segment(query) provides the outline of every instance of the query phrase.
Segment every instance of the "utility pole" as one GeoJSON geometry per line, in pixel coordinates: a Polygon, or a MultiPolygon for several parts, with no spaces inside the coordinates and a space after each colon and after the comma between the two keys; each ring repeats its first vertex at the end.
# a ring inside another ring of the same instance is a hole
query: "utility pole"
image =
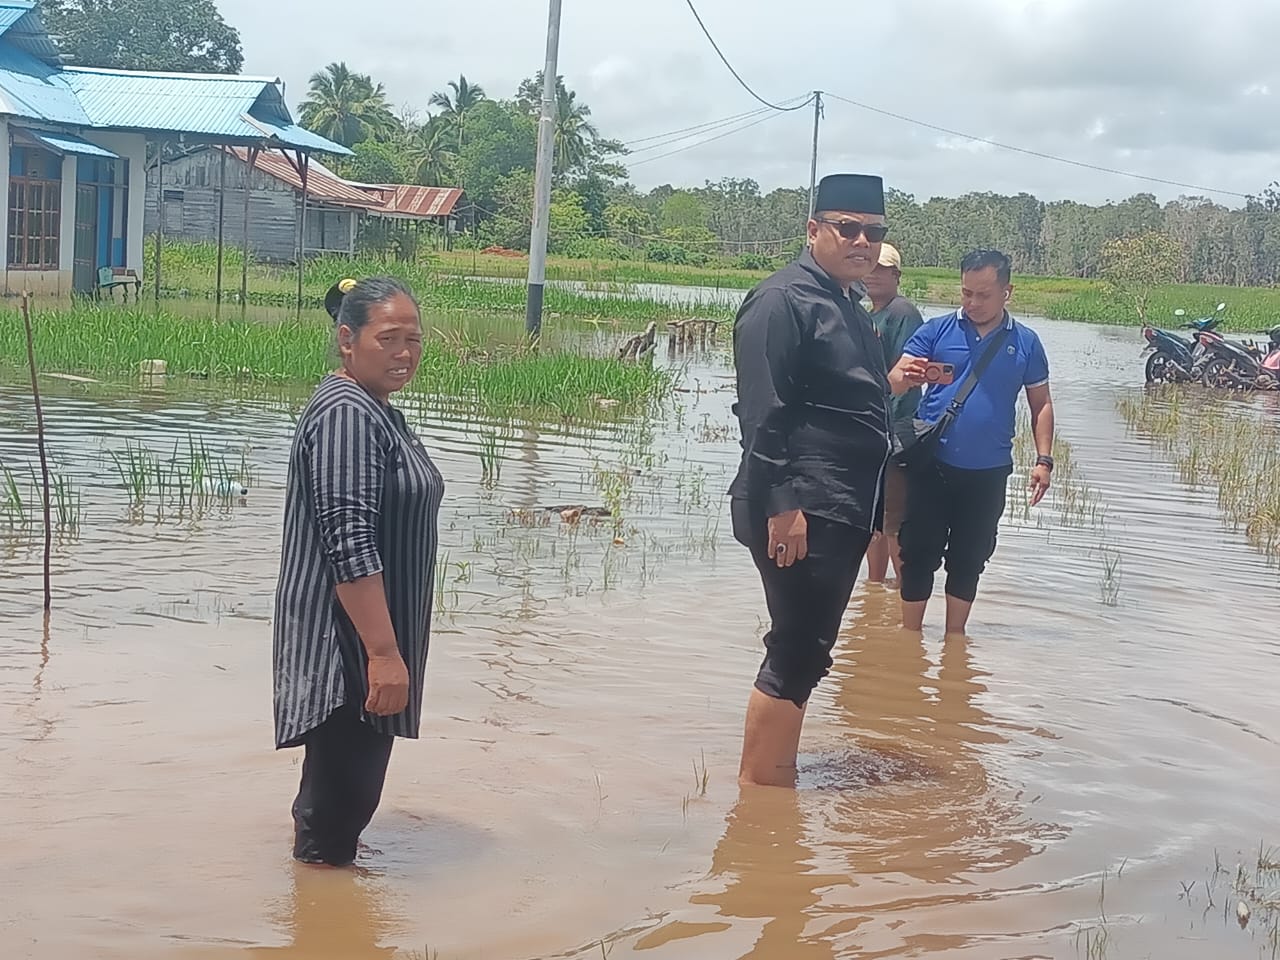
{"type": "Polygon", "coordinates": [[[554,141],[556,110],[558,45],[561,14],[561,0],[550,0],[549,15],[541,110],[538,133],[535,188],[527,294],[526,329],[531,339],[540,338],[545,279],[545,268],[549,221],[549,211],[554,153],[554,141]]]}
{"type": "Polygon", "coordinates": [[[814,117],[811,168],[811,177],[809,193],[809,218],[812,218],[814,214],[818,149],[819,137],[819,124],[822,113],[822,91],[815,91],[813,96],[814,102],[814,117]]]}

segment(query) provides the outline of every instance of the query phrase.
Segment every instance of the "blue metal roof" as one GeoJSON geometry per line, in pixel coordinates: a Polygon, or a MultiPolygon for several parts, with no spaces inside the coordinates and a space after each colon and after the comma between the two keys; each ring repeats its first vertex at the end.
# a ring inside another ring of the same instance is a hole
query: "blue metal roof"
{"type": "Polygon", "coordinates": [[[274,78],[221,75],[129,71],[52,65],[43,58],[46,47],[56,65],[57,54],[30,0],[0,0],[0,114],[82,128],[97,128],[180,135],[242,145],[267,140],[273,146],[349,155],[348,148],[296,126],[274,78]]]}
{"type": "Polygon", "coordinates": [[[0,2],[0,34],[4,33],[16,24],[33,9],[33,4],[29,2],[16,2],[16,0],[7,0],[7,2],[0,2]]]}
{"type": "Polygon", "coordinates": [[[54,132],[14,127],[10,128],[16,130],[21,129],[24,134],[60,153],[100,157],[110,159],[119,159],[119,155],[73,134],[62,132],[54,132]]]}
{"type": "Polygon", "coordinates": [[[142,74],[67,67],[64,75],[93,126],[174,131],[233,137],[246,135],[242,116],[254,105],[268,81],[252,78],[234,78],[217,76],[142,74]]]}
{"type": "Polygon", "coordinates": [[[263,120],[251,114],[247,114],[245,119],[274,142],[273,145],[286,146],[307,151],[314,151],[348,155],[353,155],[352,151],[304,128],[295,124],[263,120]]]}
{"type": "Polygon", "coordinates": [[[9,114],[26,118],[84,126],[91,124],[89,118],[66,79],[65,73],[45,63],[28,53],[0,39],[0,109],[9,114]]]}
{"type": "Polygon", "coordinates": [[[151,73],[70,67],[61,72],[93,127],[192,134],[197,137],[252,140],[269,137],[291,147],[349,155],[345,147],[294,125],[271,78],[220,75],[151,73]]]}
{"type": "Polygon", "coordinates": [[[59,63],[59,52],[44,27],[39,10],[33,0],[0,0],[0,33],[10,43],[23,49],[41,59],[54,64],[59,63]]]}

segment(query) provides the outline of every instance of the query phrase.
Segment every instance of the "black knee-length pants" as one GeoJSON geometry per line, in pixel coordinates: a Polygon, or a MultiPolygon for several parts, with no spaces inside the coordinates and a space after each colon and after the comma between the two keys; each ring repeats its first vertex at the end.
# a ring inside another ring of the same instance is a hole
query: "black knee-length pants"
{"type": "Polygon", "coordinates": [[[975,599],[980,576],[995,550],[999,522],[1005,508],[1007,484],[1012,467],[977,470],[961,469],[940,462],[908,470],[906,511],[899,537],[901,553],[901,598],[908,602],[927,601],[933,591],[934,575],[945,559],[947,573],[945,594],[970,603],[975,599]]]}
{"type": "Polygon", "coordinates": [[[763,510],[741,499],[730,503],[735,538],[750,550],[761,579],[772,624],[764,639],[766,650],[754,686],[767,695],[803,706],[833,664],[831,653],[870,539],[870,532],[847,524],[807,515],[807,558],[783,569],[769,553],[767,522],[763,510]]]}
{"type": "Polygon", "coordinates": [[[394,737],[380,733],[361,720],[359,710],[352,704],[345,704],[303,737],[304,753],[299,791],[292,808],[295,827],[294,858],[302,862],[343,866],[355,860],[359,837],[372,818],[379,804],[391,753],[394,737]]]}

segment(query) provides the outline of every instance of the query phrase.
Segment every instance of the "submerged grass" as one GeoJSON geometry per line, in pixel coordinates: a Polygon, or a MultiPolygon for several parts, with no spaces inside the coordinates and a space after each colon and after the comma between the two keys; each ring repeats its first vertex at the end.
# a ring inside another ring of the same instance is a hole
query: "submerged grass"
{"type": "MultiPolygon", "coordinates": [[[[305,262],[303,280],[303,301],[306,308],[320,311],[326,291],[337,279],[385,274],[398,277],[412,289],[425,312],[475,310],[523,315],[526,307],[526,287],[516,278],[457,276],[442,272],[431,264],[366,259],[316,258],[305,262]]],[[[678,304],[645,296],[628,283],[620,283],[601,290],[576,290],[554,285],[546,287],[544,303],[545,316],[553,319],[559,316],[599,321],[619,320],[641,325],[648,322],[697,317],[731,318],[741,298],[730,295],[695,297],[678,304]]],[[[166,244],[161,276],[162,297],[214,300],[217,287],[211,246],[193,244],[166,244]]],[[[254,263],[251,267],[246,303],[258,306],[295,306],[297,297],[297,276],[293,269],[254,263]]],[[[240,300],[239,260],[233,269],[223,273],[224,301],[235,304],[240,300]]]]}
{"type": "Polygon", "coordinates": [[[240,464],[232,466],[223,455],[210,453],[203,440],[188,436],[185,449],[180,441],[175,441],[172,452],[166,457],[141,443],[127,441],[123,450],[109,452],[121,485],[128,495],[130,511],[137,515],[153,506],[159,518],[173,510],[179,517],[203,514],[209,507],[218,504],[230,504],[246,496],[254,479],[253,472],[242,452],[240,464]]]}
{"type": "MultiPolygon", "coordinates": [[[[1047,507],[1053,508],[1060,526],[1069,527],[1103,529],[1106,519],[1106,505],[1100,493],[1080,476],[1071,443],[1059,434],[1054,437],[1053,454],[1055,462],[1050,489],[1040,507],[1033,509],[1029,503],[1027,487],[1030,474],[1024,469],[1017,470],[1011,478],[1007,511],[1023,521],[1030,521],[1039,509],[1047,507]]],[[[1014,462],[1021,465],[1035,462],[1036,451],[1027,413],[1019,409],[1014,442],[1014,462]]]]}
{"type": "MultiPolygon", "coordinates": [[[[8,539],[24,539],[30,537],[43,528],[42,513],[43,498],[41,481],[34,463],[27,463],[25,471],[15,472],[9,464],[0,461],[0,529],[8,539]]],[[[75,537],[79,533],[82,511],[80,490],[69,476],[51,468],[50,477],[51,518],[54,529],[60,537],[75,537]]]]}
{"type": "Polygon", "coordinates": [[[1184,482],[1190,485],[1216,487],[1219,505],[1227,521],[1243,531],[1250,543],[1273,560],[1280,559],[1280,430],[1274,422],[1262,419],[1254,408],[1230,405],[1213,396],[1197,396],[1174,386],[1166,388],[1149,388],[1140,394],[1122,396],[1117,403],[1119,411],[1130,426],[1159,445],[1174,461],[1184,482]]]}
{"type": "MultiPolygon", "coordinates": [[[[704,267],[625,260],[579,259],[549,257],[545,273],[550,281],[581,281],[588,289],[580,293],[553,286],[546,290],[546,311],[567,317],[620,319],[644,322],[693,316],[730,317],[745,292],[769,274],[766,270],[741,270],[726,262],[704,267]],[[707,287],[725,294],[680,306],[642,295],[634,286],[640,284],[707,287]]],[[[460,251],[431,253],[415,263],[386,262],[372,258],[315,258],[304,266],[304,295],[309,305],[318,306],[327,287],[340,277],[391,273],[409,282],[427,307],[437,309],[524,310],[524,289],[521,283],[495,283],[479,279],[519,281],[527,276],[527,259],[460,251]]],[[[1136,325],[1141,322],[1132,299],[1118,294],[1101,280],[1019,274],[1014,277],[1015,290],[1013,311],[1100,324],[1136,325]]],[[[1209,314],[1219,301],[1228,303],[1224,329],[1253,332],[1270,327],[1280,310],[1280,289],[1231,287],[1202,284],[1166,284],[1152,288],[1147,310],[1153,322],[1172,317],[1176,308],[1197,315],[1209,314]]],[[[162,278],[166,294],[206,298],[214,297],[216,253],[213,244],[168,243],[164,247],[162,278]]],[[[958,269],[907,267],[903,272],[902,293],[919,302],[959,304],[958,269]]],[[[250,263],[249,302],[260,305],[292,305],[296,296],[296,274],[292,267],[250,263]]],[[[241,259],[239,251],[227,250],[223,294],[232,302],[239,297],[241,259]]],[[[147,264],[153,263],[154,247],[147,248],[147,264]]]]}
{"type": "MultiPolygon", "coordinates": [[[[1100,569],[1097,583],[1100,603],[1112,608],[1119,604],[1123,571],[1123,556],[1121,550],[1111,542],[1105,498],[1079,473],[1077,460],[1070,442],[1059,434],[1055,434],[1053,449],[1055,463],[1049,491],[1038,507],[1030,507],[1028,494],[1029,470],[1023,465],[1012,475],[1007,495],[1006,515],[1008,519],[1030,524],[1043,529],[1055,528],[1091,532],[1101,539],[1089,550],[1090,557],[1097,559],[1100,569]]],[[[1028,413],[1019,409],[1014,441],[1014,462],[1021,465],[1034,463],[1036,453],[1028,413]]]]}
{"type": "MultiPolygon", "coordinates": [[[[271,323],[231,320],[219,322],[149,310],[82,306],[71,309],[38,312],[34,318],[36,359],[42,369],[104,375],[136,375],[143,360],[164,359],[169,374],[210,379],[304,382],[317,380],[336,365],[331,351],[332,325],[317,319],[271,323]]],[[[410,391],[454,397],[488,406],[534,408],[569,416],[605,398],[630,411],[666,397],[672,388],[672,375],[647,363],[624,363],[613,358],[518,346],[482,347],[479,343],[436,334],[426,340],[421,367],[410,391]]],[[[0,314],[0,362],[19,363],[25,356],[25,340],[15,314],[0,314]]]]}
{"type": "MultiPolygon", "coordinates": [[[[1115,293],[1106,283],[1094,279],[1017,275],[1013,278],[1014,292],[1010,308],[1016,315],[1035,314],[1058,320],[1137,327],[1142,322],[1132,299],[1115,293]]],[[[1174,311],[1181,308],[1194,317],[1210,315],[1219,302],[1227,303],[1223,318],[1223,329],[1242,331],[1260,331],[1273,326],[1280,311],[1280,289],[1269,287],[1230,287],[1202,284],[1163,284],[1151,288],[1147,309],[1149,322],[1176,327],[1174,311]]],[[[910,298],[930,303],[959,304],[959,272],[934,268],[906,268],[903,275],[902,290],[910,298]]]]}

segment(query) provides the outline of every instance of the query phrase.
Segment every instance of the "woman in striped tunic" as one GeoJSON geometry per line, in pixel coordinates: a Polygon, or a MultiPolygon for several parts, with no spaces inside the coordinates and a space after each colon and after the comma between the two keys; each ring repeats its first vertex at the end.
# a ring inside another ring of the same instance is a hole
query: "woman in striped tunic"
{"type": "Polygon", "coordinates": [[[342,866],[354,861],[359,837],[378,807],[394,737],[418,737],[429,635],[438,513],[444,482],[429,455],[389,399],[412,379],[421,360],[423,335],[418,306],[409,290],[391,278],[343,281],[330,290],[325,304],[336,323],[341,367],[323,379],[299,419],[292,448],[287,484],[280,575],[276,593],[274,629],[274,704],[276,749],[304,746],[300,788],[292,808],[295,828],[294,857],[301,862],[342,866]]]}

